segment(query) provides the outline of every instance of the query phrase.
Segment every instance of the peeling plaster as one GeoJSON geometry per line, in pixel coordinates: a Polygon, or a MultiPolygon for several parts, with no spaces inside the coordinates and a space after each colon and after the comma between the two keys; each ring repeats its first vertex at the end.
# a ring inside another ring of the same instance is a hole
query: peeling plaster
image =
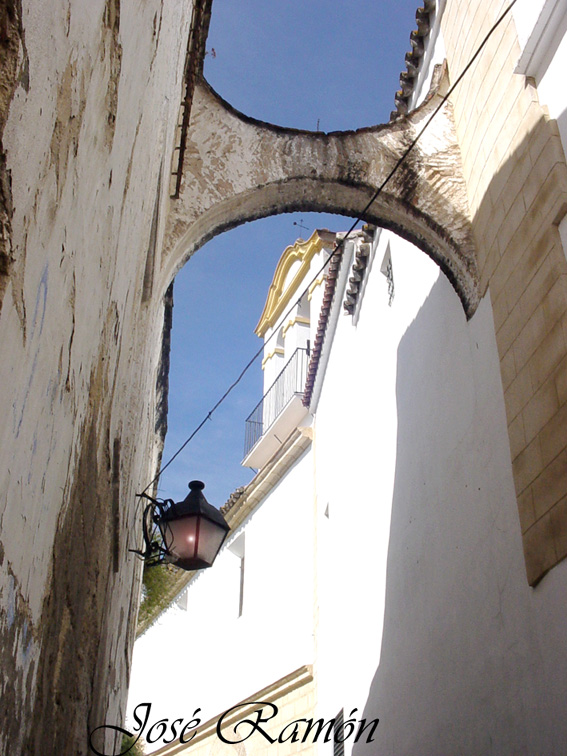
{"type": "Polygon", "coordinates": [[[108,85],[106,97],[107,120],[108,128],[106,137],[108,148],[112,147],[114,137],[118,104],[118,90],[122,59],[122,47],[119,41],[120,15],[120,0],[106,0],[103,23],[108,32],[104,38],[102,56],[109,59],[109,69],[108,85]]]}
{"type": "MultiPolygon", "coordinates": [[[[0,362],[0,411],[7,422],[0,426],[2,452],[0,510],[2,541],[0,548],[0,644],[3,711],[0,715],[0,752],[30,756],[87,754],[89,728],[122,717],[139,595],[140,565],[127,549],[139,546],[140,528],[135,492],[154,475],[161,441],[153,432],[164,420],[155,410],[164,404],[163,377],[156,387],[163,325],[163,298],[151,288],[151,260],[145,261],[149,238],[159,247],[164,223],[154,213],[159,166],[169,172],[180,98],[192,5],[149,0],[133,5],[111,0],[54,0],[47,15],[34,0],[25,3],[25,30],[30,56],[26,59],[19,4],[7,0],[0,12],[0,123],[2,140],[0,182],[0,295],[6,291],[0,316],[0,335],[10,358],[0,362]],[[142,286],[145,268],[148,300],[142,304],[142,286]]],[[[158,199],[166,211],[168,186],[158,199]]]]}
{"type": "Polygon", "coordinates": [[[22,22],[21,0],[7,0],[0,6],[0,310],[1,312],[3,298],[13,261],[12,224],[13,209],[12,204],[11,177],[6,165],[6,156],[3,143],[3,135],[9,108],[16,89],[19,83],[28,91],[29,87],[29,65],[22,22]]]}
{"type": "Polygon", "coordinates": [[[4,703],[12,701],[12,706],[3,705],[0,715],[0,750],[4,753],[11,753],[15,752],[6,747],[8,743],[20,743],[22,730],[21,723],[30,713],[36,678],[36,663],[34,657],[34,652],[39,640],[33,625],[29,609],[10,563],[4,563],[4,550],[1,546],[3,569],[6,575],[3,587],[0,591],[0,628],[2,628],[2,642],[0,646],[0,695],[4,703]]]}

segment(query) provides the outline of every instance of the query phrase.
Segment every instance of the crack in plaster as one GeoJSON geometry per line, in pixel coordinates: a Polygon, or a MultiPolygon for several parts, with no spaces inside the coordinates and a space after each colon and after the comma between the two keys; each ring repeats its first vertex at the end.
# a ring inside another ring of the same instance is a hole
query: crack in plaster
{"type": "Polygon", "coordinates": [[[108,149],[112,148],[115,130],[118,105],[118,91],[122,60],[122,47],[119,41],[120,13],[120,0],[107,0],[104,12],[103,23],[108,32],[103,38],[102,59],[109,58],[109,74],[106,98],[107,121],[106,142],[108,149]]]}

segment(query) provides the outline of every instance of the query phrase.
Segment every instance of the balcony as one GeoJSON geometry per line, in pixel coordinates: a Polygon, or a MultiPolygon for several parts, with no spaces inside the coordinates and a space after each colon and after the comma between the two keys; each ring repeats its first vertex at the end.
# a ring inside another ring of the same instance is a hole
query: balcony
{"type": "Polygon", "coordinates": [[[309,353],[307,349],[297,348],[274,382],[246,420],[245,427],[245,444],[243,465],[257,469],[263,466],[307,413],[302,401],[309,360],[309,353]]]}

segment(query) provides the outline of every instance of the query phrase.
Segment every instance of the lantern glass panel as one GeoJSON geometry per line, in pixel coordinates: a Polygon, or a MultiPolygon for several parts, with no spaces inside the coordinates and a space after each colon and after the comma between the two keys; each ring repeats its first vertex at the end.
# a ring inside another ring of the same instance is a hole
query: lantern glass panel
{"type": "Polygon", "coordinates": [[[199,568],[213,563],[219,549],[226,535],[226,530],[200,515],[192,515],[168,522],[168,527],[171,533],[171,542],[168,549],[182,562],[187,563],[187,560],[195,560],[195,564],[181,564],[186,569],[199,568]]]}
{"type": "Polygon", "coordinates": [[[201,518],[198,548],[197,556],[206,563],[212,564],[227,534],[226,530],[217,524],[212,522],[205,518],[201,518]]]}
{"type": "Polygon", "coordinates": [[[195,557],[197,550],[198,544],[197,540],[199,536],[198,529],[199,516],[193,515],[174,520],[167,523],[171,541],[168,545],[170,552],[180,559],[191,559],[195,557]]]}

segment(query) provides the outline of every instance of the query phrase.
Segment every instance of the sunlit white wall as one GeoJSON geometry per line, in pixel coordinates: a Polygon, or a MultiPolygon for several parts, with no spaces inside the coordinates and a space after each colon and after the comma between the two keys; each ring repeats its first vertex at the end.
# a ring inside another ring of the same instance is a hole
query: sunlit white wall
{"type": "Polygon", "coordinates": [[[135,644],[128,708],[129,716],[138,702],[153,702],[151,719],[183,717],[187,720],[201,706],[200,718],[204,721],[291,672],[313,660],[313,479],[311,459],[308,453],[299,459],[240,530],[233,534],[212,567],[202,572],[188,588],[186,611],[174,605],[135,644]],[[244,575],[242,616],[239,610],[241,540],[233,552],[231,548],[243,532],[244,536],[244,575]]]}
{"type": "Polygon", "coordinates": [[[362,299],[354,316],[340,314],[317,411],[314,442],[318,509],[318,674],[320,715],[330,718],[344,705],[364,707],[373,674],[379,662],[384,611],[390,520],[396,462],[397,414],[396,398],[397,348],[404,331],[413,320],[440,274],[438,267],[425,255],[407,242],[386,231],[382,231],[370,263],[362,299]],[[395,292],[390,307],[387,279],[380,269],[387,251],[391,254],[395,292]]]}
{"type": "MultiPolygon", "coordinates": [[[[534,589],[527,585],[491,306],[487,296],[469,323],[450,283],[421,252],[384,232],[375,255],[357,320],[345,315],[339,321],[317,411],[314,447],[316,477],[318,552],[318,616],[317,649],[318,714],[328,720],[344,707],[346,719],[356,707],[355,718],[380,719],[374,743],[354,746],[356,756],[379,753],[395,754],[486,753],[560,753],[567,736],[563,706],[566,694],[567,653],[562,638],[567,630],[567,563],[560,564],[534,589]],[[390,308],[380,265],[389,238],[396,295],[390,308]]],[[[321,744],[321,753],[330,753],[331,744],[321,744]]]]}

